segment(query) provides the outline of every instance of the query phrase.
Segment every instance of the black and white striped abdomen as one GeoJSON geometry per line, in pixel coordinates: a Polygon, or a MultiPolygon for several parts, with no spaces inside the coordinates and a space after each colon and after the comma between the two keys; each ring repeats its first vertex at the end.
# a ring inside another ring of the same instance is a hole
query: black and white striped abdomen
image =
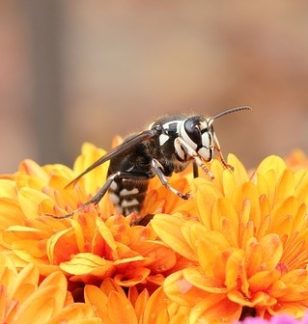
{"type": "Polygon", "coordinates": [[[133,179],[118,178],[113,181],[109,190],[109,195],[110,199],[116,208],[119,213],[125,216],[129,216],[128,215],[133,212],[138,212],[141,210],[148,186],[148,181],[150,180],[144,179],[137,180],[133,179]]]}

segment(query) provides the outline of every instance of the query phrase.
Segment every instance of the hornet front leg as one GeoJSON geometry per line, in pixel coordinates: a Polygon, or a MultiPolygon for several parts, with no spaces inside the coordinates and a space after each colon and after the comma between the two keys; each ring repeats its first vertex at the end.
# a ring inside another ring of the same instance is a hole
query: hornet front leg
{"type": "Polygon", "coordinates": [[[152,168],[153,172],[157,175],[163,185],[169,190],[175,194],[182,199],[186,200],[190,198],[190,194],[189,193],[185,193],[185,194],[180,192],[171,185],[168,181],[166,177],[163,172],[163,167],[159,162],[158,160],[154,159],[153,159],[151,163],[152,168]]]}
{"type": "MultiPolygon", "coordinates": [[[[185,150],[194,160],[194,161],[198,167],[199,167],[212,179],[214,179],[214,177],[212,173],[210,171],[205,165],[204,163],[195,150],[192,149],[182,138],[178,137],[174,140],[178,142],[185,150]]],[[[197,173],[194,166],[194,178],[196,174],[197,176],[197,173]]]]}

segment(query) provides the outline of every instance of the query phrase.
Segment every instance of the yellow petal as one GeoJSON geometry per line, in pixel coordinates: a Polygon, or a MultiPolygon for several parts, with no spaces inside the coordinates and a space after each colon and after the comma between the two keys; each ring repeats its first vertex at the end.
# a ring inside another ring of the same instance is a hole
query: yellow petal
{"type": "MultiPolygon", "coordinates": [[[[238,158],[233,154],[229,154],[227,160],[228,164],[232,165],[234,169],[231,173],[232,173],[237,182],[237,184],[238,186],[245,182],[247,182],[249,179],[247,172],[244,166],[238,158]]],[[[230,174],[230,171],[226,170],[224,171],[228,171],[230,174]]]]}
{"type": "Polygon", "coordinates": [[[143,313],[142,323],[153,324],[160,323],[164,324],[164,323],[168,324],[169,322],[169,317],[167,312],[168,300],[165,295],[162,289],[163,288],[158,288],[149,298],[144,309],[144,315],[143,313]]]}
{"type": "Polygon", "coordinates": [[[247,258],[247,266],[248,264],[247,271],[249,278],[254,274],[259,271],[274,270],[278,263],[281,259],[283,251],[283,247],[280,239],[277,234],[269,234],[265,236],[258,242],[254,239],[253,239],[248,243],[246,252],[247,258]]]}
{"type": "Polygon", "coordinates": [[[48,324],[71,323],[78,324],[76,323],[85,324],[98,324],[102,322],[98,317],[96,317],[92,306],[87,304],[78,303],[74,303],[74,304],[67,305],[59,314],[54,317],[49,321],[48,320],[48,324]]]}
{"type": "Polygon", "coordinates": [[[230,246],[229,243],[225,237],[221,232],[215,231],[210,231],[200,240],[197,250],[198,258],[200,265],[205,273],[209,276],[214,276],[222,280],[224,279],[225,270],[225,266],[224,255],[230,254],[229,253],[230,246]]]}
{"type": "Polygon", "coordinates": [[[16,297],[21,295],[20,289],[21,290],[23,290],[23,286],[29,285],[35,287],[38,285],[39,279],[39,272],[37,268],[32,265],[34,264],[28,264],[27,266],[20,271],[14,282],[11,282],[8,288],[8,292],[12,299],[13,297],[20,301],[20,299],[16,297]]]}
{"type": "Polygon", "coordinates": [[[107,305],[107,309],[109,317],[113,323],[126,323],[129,318],[129,323],[134,324],[138,324],[138,320],[137,319],[136,314],[131,304],[126,297],[123,297],[123,295],[115,291],[112,291],[109,296],[108,302],[107,305]]]}
{"type": "Polygon", "coordinates": [[[228,157],[228,164],[232,165],[234,167],[233,171],[228,170],[224,170],[223,175],[223,188],[225,196],[226,197],[232,197],[237,188],[241,186],[241,185],[249,180],[247,172],[242,164],[233,154],[229,154],[228,157]]]}
{"type": "Polygon", "coordinates": [[[13,200],[5,198],[0,198],[0,230],[4,230],[5,229],[11,225],[24,225],[25,219],[24,215],[17,202],[13,200]]]}
{"type": "Polygon", "coordinates": [[[275,305],[278,301],[265,292],[261,291],[254,294],[252,298],[247,298],[247,296],[238,291],[235,290],[228,293],[227,296],[229,300],[241,306],[246,306],[252,308],[256,306],[259,306],[255,308],[263,309],[260,307],[267,307],[265,308],[275,305]]]}
{"type": "Polygon", "coordinates": [[[186,241],[181,231],[181,226],[185,223],[183,219],[179,216],[173,215],[167,215],[162,214],[156,215],[153,220],[152,218],[151,225],[156,233],[162,240],[164,242],[169,246],[173,248],[176,252],[191,260],[196,260],[195,254],[191,247],[186,241]]]}
{"type": "Polygon", "coordinates": [[[225,285],[228,289],[229,291],[235,289],[240,289],[245,293],[247,294],[248,292],[246,273],[245,263],[244,256],[244,251],[242,250],[236,249],[238,250],[233,250],[227,260],[226,265],[225,285]]]}
{"type": "Polygon", "coordinates": [[[134,305],[137,318],[139,322],[140,322],[144,312],[145,312],[145,308],[149,299],[149,294],[147,290],[145,288],[139,295],[136,300],[135,304],[134,305]]]}
{"type": "Polygon", "coordinates": [[[307,206],[308,204],[308,174],[307,170],[303,171],[299,171],[295,173],[295,194],[298,199],[300,202],[304,202],[307,206]]]}
{"type": "Polygon", "coordinates": [[[62,309],[64,305],[66,299],[67,287],[67,282],[66,278],[62,272],[58,271],[49,275],[40,285],[40,289],[42,289],[45,287],[56,287],[56,291],[53,297],[54,298],[53,315],[59,313],[62,309]]]}
{"type": "Polygon", "coordinates": [[[146,279],[149,275],[151,271],[147,268],[139,267],[135,269],[127,269],[124,273],[120,273],[114,276],[114,281],[119,285],[125,287],[131,287],[136,285],[140,283],[144,283],[146,279]]]}
{"type": "Polygon", "coordinates": [[[250,291],[253,293],[260,291],[266,291],[275,281],[279,279],[280,275],[280,273],[276,270],[272,270],[268,271],[269,270],[265,271],[258,272],[249,278],[249,283],[250,291]]]}
{"type": "Polygon", "coordinates": [[[0,323],[4,323],[6,322],[5,318],[7,317],[7,309],[9,306],[9,302],[6,290],[6,286],[5,288],[2,284],[0,287],[0,323]]]}
{"type": "Polygon", "coordinates": [[[190,307],[201,301],[205,298],[209,296],[209,294],[203,290],[199,289],[200,288],[194,286],[184,278],[183,271],[178,271],[168,276],[165,280],[163,287],[164,291],[168,297],[170,299],[180,305],[184,306],[188,306],[190,307]]]}
{"type": "Polygon", "coordinates": [[[282,174],[278,184],[276,188],[275,203],[277,203],[290,196],[294,195],[295,184],[294,173],[289,170],[285,170],[282,174]]]}
{"type": "Polygon", "coordinates": [[[200,240],[202,240],[202,238],[206,236],[209,231],[204,225],[198,222],[184,222],[186,223],[182,226],[181,231],[187,243],[191,246],[193,250],[195,250],[199,244],[200,240]]]}
{"type": "Polygon", "coordinates": [[[275,268],[278,263],[281,259],[283,251],[283,248],[279,235],[275,234],[270,234],[260,239],[260,244],[262,248],[263,256],[263,261],[261,267],[265,269],[271,270],[275,268]]]}
{"type": "Polygon", "coordinates": [[[293,197],[289,197],[280,204],[279,202],[272,212],[272,218],[271,216],[272,221],[270,229],[273,232],[279,233],[282,238],[285,234],[289,236],[289,234],[292,228],[293,218],[297,211],[298,207],[297,200],[293,197]]]}
{"type": "MultiPolygon", "coordinates": [[[[71,249],[68,250],[68,246],[66,242],[65,247],[65,249],[63,248],[65,244],[61,244],[61,239],[64,238],[67,236],[70,238],[68,241],[70,242],[72,237],[73,237],[73,229],[69,228],[58,232],[53,235],[47,240],[46,247],[47,254],[49,261],[51,264],[55,264],[62,261],[68,257],[70,257],[71,252],[75,252],[77,252],[75,248],[71,251],[71,249]],[[63,258],[62,254],[63,252],[66,257],[63,258]]],[[[74,244],[69,244],[69,246],[74,246],[74,244]]],[[[66,241],[63,239],[62,242],[63,243],[66,241]]]]}
{"type": "Polygon", "coordinates": [[[99,277],[104,276],[107,272],[112,270],[113,266],[111,261],[106,260],[96,255],[89,253],[80,253],[73,256],[70,261],[60,263],[60,268],[64,271],[70,274],[77,275],[82,275],[91,274],[99,277]]]}
{"type": "Polygon", "coordinates": [[[219,192],[217,188],[213,186],[213,185],[210,181],[203,179],[196,178],[192,183],[192,190],[197,203],[198,212],[199,212],[200,221],[204,224],[207,229],[211,229],[211,217],[213,206],[217,199],[223,195],[219,192]]]}
{"type": "Polygon", "coordinates": [[[85,300],[86,304],[88,304],[92,305],[97,316],[98,316],[102,319],[106,318],[107,316],[107,303],[108,299],[106,295],[102,292],[102,290],[95,286],[91,285],[86,285],[84,289],[85,300]]]}
{"type": "MultiPolygon", "coordinates": [[[[76,176],[82,172],[89,166],[105,154],[105,151],[98,149],[93,145],[88,143],[84,143],[82,147],[82,155],[78,157],[74,165],[74,169],[76,176]]],[[[94,195],[98,188],[104,184],[106,177],[109,163],[104,163],[104,164],[96,168],[92,171],[84,176],[83,178],[85,191],[94,195]]]]}
{"type": "Polygon", "coordinates": [[[54,309],[54,296],[57,291],[57,287],[48,286],[50,287],[45,287],[36,291],[23,303],[15,314],[14,323],[19,324],[26,323],[30,321],[33,323],[44,323],[51,319],[54,309]]]}
{"type": "Polygon", "coordinates": [[[259,228],[261,223],[261,212],[260,207],[258,190],[256,186],[252,183],[250,182],[246,182],[248,183],[243,184],[236,192],[234,196],[234,200],[236,211],[237,209],[237,211],[239,215],[244,205],[248,200],[250,204],[250,210],[249,219],[253,222],[256,232],[259,228]]]}
{"type": "Polygon", "coordinates": [[[46,254],[45,246],[43,245],[41,241],[33,239],[34,240],[16,240],[11,244],[11,248],[14,250],[26,251],[35,258],[44,258],[46,254]]]}
{"type": "Polygon", "coordinates": [[[119,266],[123,265],[125,266],[129,265],[131,266],[135,264],[135,266],[142,263],[139,261],[144,261],[145,258],[144,257],[140,255],[136,255],[136,256],[128,258],[124,258],[114,261],[114,265],[119,266]]]}
{"type": "Polygon", "coordinates": [[[105,295],[108,296],[112,291],[116,291],[121,294],[122,294],[125,298],[126,294],[121,286],[120,286],[111,278],[106,277],[108,278],[104,279],[100,287],[100,288],[105,295]]]}
{"type": "Polygon", "coordinates": [[[168,270],[175,266],[176,262],[176,256],[174,251],[161,242],[157,241],[145,241],[139,245],[134,247],[134,250],[141,254],[146,260],[145,264],[153,270],[151,271],[159,272],[163,272],[168,270]]]}
{"type": "Polygon", "coordinates": [[[187,268],[182,271],[183,275],[183,278],[188,282],[195,287],[207,292],[216,293],[226,293],[228,289],[221,285],[221,282],[214,277],[209,277],[205,276],[203,272],[196,268],[187,268]]]}
{"type": "Polygon", "coordinates": [[[81,224],[76,220],[74,219],[70,219],[71,224],[75,235],[77,247],[78,247],[79,252],[85,252],[85,240],[81,224]]]}
{"type": "Polygon", "coordinates": [[[261,270],[261,271],[263,270],[259,268],[262,263],[263,258],[262,249],[259,243],[255,237],[251,237],[247,242],[247,244],[245,250],[246,254],[247,272],[248,277],[252,276],[257,272],[261,270]]]}
{"type": "Polygon", "coordinates": [[[212,229],[218,231],[222,232],[222,233],[227,239],[231,246],[237,247],[239,243],[239,235],[238,231],[239,227],[239,216],[228,199],[218,199],[214,206],[212,218],[212,229]]]}
{"type": "Polygon", "coordinates": [[[96,225],[99,232],[102,237],[110,248],[115,251],[117,246],[113,236],[110,230],[106,225],[100,218],[96,218],[96,225]]]}
{"type": "Polygon", "coordinates": [[[0,197],[3,198],[9,198],[13,199],[16,198],[16,182],[8,179],[0,179],[0,197]]]}
{"type": "Polygon", "coordinates": [[[259,165],[256,171],[256,173],[265,174],[269,171],[272,170],[274,170],[278,179],[286,168],[286,165],[284,161],[280,157],[273,155],[270,156],[266,157],[259,165]]]}
{"type": "Polygon", "coordinates": [[[37,163],[32,160],[28,159],[22,161],[19,166],[19,171],[25,173],[29,175],[34,176],[43,180],[47,182],[48,180],[48,175],[37,163]]]}
{"type": "Polygon", "coordinates": [[[202,301],[197,304],[192,309],[189,318],[189,324],[202,323],[202,322],[209,323],[231,323],[234,321],[239,319],[242,309],[241,305],[232,302],[223,296],[218,295],[214,295],[213,297],[202,301]]]}
{"type": "Polygon", "coordinates": [[[40,202],[41,204],[43,200],[49,200],[50,198],[49,196],[39,191],[27,187],[21,188],[18,193],[18,199],[22,210],[26,217],[30,219],[34,219],[38,217],[39,215],[39,208],[40,202]]]}

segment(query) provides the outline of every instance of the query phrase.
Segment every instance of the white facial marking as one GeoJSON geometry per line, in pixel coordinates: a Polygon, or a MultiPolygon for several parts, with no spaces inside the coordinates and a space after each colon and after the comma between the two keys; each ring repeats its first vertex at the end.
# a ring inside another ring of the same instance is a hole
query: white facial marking
{"type": "Polygon", "coordinates": [[[202,147],[202,148],[198,150],[198,154],[204,159],[207,161],[208,161],[210,157],[210,153],[209,149],[205,148],[206,147],[202,147]]]}
{"type": "Polygon", "coordinates": [[[183,160],[185,160],[185,153],[182,147],[179,142],[180,141],[174,141],[174,144],[175,150],[178,156],[183,160]]]}
{"type": "Polygon", "coordinates": [[[136,188],[131,189],[133,190],[122,189],[120,192],[120,196],[124,196],[138,194],[139,192],[140,191],[136,188]]]}
{"type": "Polygon", "coordinates": [[[112,202],[113,203],[117,205],[120,201],[120,198],[114,193],[110,193],[109,196],[112,202]]]}
{"type": "Polygon", "coordinates": [[[163,146],[165,142],[169,139],[169,136],[165,134],[161,134],[159,137],[159,140],[160,146],[163,146]]]}
{"type": "Polygon", "coordinates": [[[202,122],[200,124],[200,128],[203,129],[208,128],[208,124],[207,121],[202,122]]]}
{"type": "Polygon", "coordinates": [[[210,145],[210,136],[208,132],[206,132],[202,134],[202,145],[208,148],[210,145]]]}
{"type": "Polygon", "coordinates": [[[121,204],[121,206],[125,208],[125,207],[129,207],[139,205],[139,201],[137,199],[134,199],[130,200],[123,200],[121,204]]]}
{"type": "Polygon", "coordinates": [[[113,181],[110,186],[110,190],[111,189],[115,191],[117,188],[117,183],[114,181],[113,181]]]}
{"type": "Polygon", "coordinates": [[[197,144],[192,141],[188,135],[186,131],[184,126],[185,122],[186,121],[183,121],[180,129],[180,134],[181,136],[188,146],[190,146],[194,151],[197,147],[197,144]]]}

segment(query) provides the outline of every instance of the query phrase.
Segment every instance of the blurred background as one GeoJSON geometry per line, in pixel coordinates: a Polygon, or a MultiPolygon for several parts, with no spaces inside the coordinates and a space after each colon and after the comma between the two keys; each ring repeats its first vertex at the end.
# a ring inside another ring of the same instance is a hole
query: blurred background
{"type": "Polygon", "coordinates": [[[50,0],[8,1],[0,0],[0,144],[1,150],[0,173],[15,171],[20,160],[30,157],[41,164],[58,162],[71,164],[79,153],[81,144],[87,140],[109,150],[113,136],[141,130],[156,118],[162,115],[182,112],[212,115],[230,107],[248,104],[255,108],[253,113],[245,112],[227,116],[216,122],[216,131],[225,155],[229,152],[236,153],[247,166],[252,167],[268,154],[287,155],[293,148],[301,148],[308,153],[308,1],[192,1],[186,0],[162,1],[50,0]]]}

